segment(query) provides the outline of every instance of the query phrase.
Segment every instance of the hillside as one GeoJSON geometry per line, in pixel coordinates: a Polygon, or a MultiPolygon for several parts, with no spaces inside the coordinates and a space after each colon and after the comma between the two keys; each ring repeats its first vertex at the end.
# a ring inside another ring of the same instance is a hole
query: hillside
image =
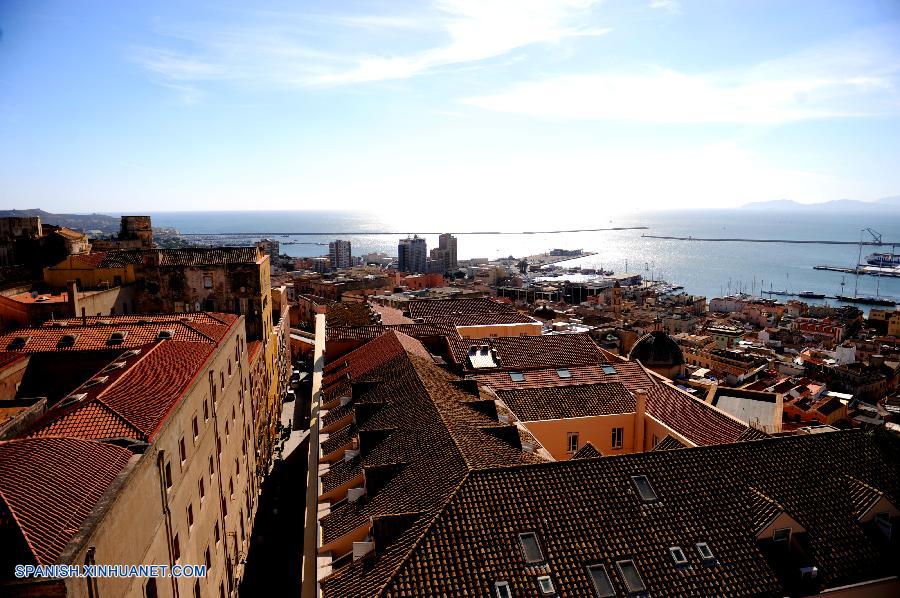
{"type": "Polygon", "coordinates": [[[73,229],[85,231],[92,230],[100,230],[106,233],[116,233],[120,228],[120,218],[101,214],[54,214],[38,209],[26,209],[24,210],[0,210],[0,217],[20,217],[41,216],[42,223],[68,227],[73,229]]]}

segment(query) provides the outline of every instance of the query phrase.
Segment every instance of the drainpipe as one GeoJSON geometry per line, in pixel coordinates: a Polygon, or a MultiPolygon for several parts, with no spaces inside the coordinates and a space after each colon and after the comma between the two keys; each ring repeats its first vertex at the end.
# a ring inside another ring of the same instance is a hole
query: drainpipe
{"type": "MultiPolygon", "coordinates": [[[[165,451],[159,451],[157,458],[161,497],[161,505],[165,523],[170,570],[175,564],[173,548],[173,538],[172,529],[171,512],[169,508],[165,472],[165,451]]],[[[177,598],[179,594],[177,582],[177,578],[173,576],[171,580],[173,591],[173,596],[177,598]]]]}
{"type": "Polygon", "coordinates": [[[645,430],[645,417],[647,392],[643,389],[634,391],[636,407],[635,412],[634,437],[634,452],[644,452],[645,430]]]}

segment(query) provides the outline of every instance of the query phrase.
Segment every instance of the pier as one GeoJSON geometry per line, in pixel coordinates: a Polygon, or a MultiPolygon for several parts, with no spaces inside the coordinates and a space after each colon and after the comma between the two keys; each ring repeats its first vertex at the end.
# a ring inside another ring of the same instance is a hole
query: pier
{"type": "Polygon", "coordinates": [[[867,275],[879,277],[889,277],[896,278],[900,277],[900,271],[894,270],[873,270],[872,267],[868,267],[862,266],[858,269],[846,267],[823,265],[817,265],[812,268],[818,270],[838,272],[848,274],[854,274],[867,275]]]}
{"type": "Polygon", "coordinates": [[[856,246],[863,245],[879,246],[886,245],[900,245],[900,242],[852,241],[830,240],[807,240],[785,239],[764,239],[742,238],[711,238],[671,236],[652,235],[642,234],[642,238],[685,241],[718,242],[738,242],[761,243],[805,244],[842,245],[852,245],[856,246]]]}

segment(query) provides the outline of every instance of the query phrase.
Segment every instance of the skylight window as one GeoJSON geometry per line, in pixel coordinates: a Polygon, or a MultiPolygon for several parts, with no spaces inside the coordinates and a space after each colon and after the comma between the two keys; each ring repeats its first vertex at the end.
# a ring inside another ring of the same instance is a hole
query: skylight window
{"type": "Polygon", "coordinates": [[[495,592],[497,598],[512,598],[511,590],[510,590],[508,582],[504,581],[495,582],[495,592]]]}
{"type": "Polygon", "coordinates": [[[107,342],[108,345],[118,345],[123,343],[125,338],[127,334],[125,331],[118,331],[111,333],[109,338],[107,342]]]}
{"type": "Polygon", "coordinates": [[[9,344],[7,348],[10,350],[20,349],[24,347],[27,343],[30,337],[16,336],[18,337],[13,338],[9,344]]]}
{"type": "Polygon", "coordinates": [[[644,475],[631,476],[641,498],[645,502],[654,502],[658,500],[658,496],[650,483],[648,478],[644,475]]]}
{"type": "Polygon", "coordinates": [[[524,379],[524,374],[521,372],[511,372],[509,373],[510,379],[514,382],[523,382],[525,378],[524,379]]]}
{"type": "Polygon", "coordinates": [[[567,379],[571,378],[571,373],[568,369],[564,368],[561,368],[556,370],[557,375],[562,379],[567,379]]]}
{"type": "Polygon", "coordinates": [[[67,334],[62,336],[58,342],[57,347],[59,348],[66,347],[70,347],[74,345],[76,340],[76,335],[71,334],[67,334]]]}
{"type": "Polygon", "coordinates": [[[524,557],[527,563],[535,563],[543,561],[544,559],[536,534],[532,532],[519,534],[519,539],[524,557]]]}
{"type": "Polygon", "coordinates": [[[684,565],[688,563],[687,557],[682,549],[678,546],[674,546],[669,549],[671,555],[676,566],[677,565],[684,565]]]}
{"type": "Polygon", "coordinates": [[[701,557],[704,561],[711,561],[715,560],[714,554],[706,542],[696,543],[696,547],[701,557]]]}
{"type": "Polygon", "coordinates": [[[160,330],[157,335],[157,339],[170,339],[174,336],[175,332],[174,330],[167,329],[163,330],[160,330]]]}
{"type": "Polygon", "coordinates": [[[789,542],[791,534],[791,528],[780,528],[774,530],[773,533],[772,538],[774,542],[789,542]]]}
{"type": "Polygon", "coordinates": [[[628,591],[632,593],[642,592],[646,589],[639,572],[635,564],[632,560],[617,561],[617,566],[628,591]]]}
{"type": "Polygon", "coordinates": [[[555,589],[552,580],[549,576],[541,576],[537,578],[539,587],[543,595],[551,595],[555,593],[555,589]]]}
{"type": "Polygon", "coordinates": [[[609,576],[604,565],[593,565],[589,567],[589,573],[594,586],[597,598],[609,598],[615,596],[616,594],[609,576]]]}
{"type": "Polygon", "coordinates": [[[108,380],[108,376],[100,376],[87,381],[84,385],[85,387],[89,387],[104,383],[108,380]]]}
{"type": "Polygon", "coordinates": [[[614,375],[618,372],[617,371],[614,366],[607,364],[603,364],[601,367],[604,374],[607,375],[614,375]]]}

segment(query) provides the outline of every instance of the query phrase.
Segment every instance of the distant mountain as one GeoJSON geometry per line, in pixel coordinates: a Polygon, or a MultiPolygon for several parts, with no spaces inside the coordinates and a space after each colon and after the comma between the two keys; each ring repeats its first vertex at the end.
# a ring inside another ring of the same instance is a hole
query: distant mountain
{"type": "Polygon", "coordinates": [[[108,233],[118,232],[120,227],[120,218],[101,214],[54,214],[38,209],[27,209],[23,210],[0,210],[0,217],[25,217],[40,216],[42,223],[66,227],[81,231],[98,230],[108,233]]]}
{"type": "Polygon", "coordinates": [[[847,199],[843,199],[817,203],[805,204],[786,199],[758,202],[753,202],[743,205],[739,209],[758,210],[792,211],[797,210],[810,211],[808,210],[838,212],[888,210],[900,209],[900,196],[892,196],[869,202],[847,199]]]}

